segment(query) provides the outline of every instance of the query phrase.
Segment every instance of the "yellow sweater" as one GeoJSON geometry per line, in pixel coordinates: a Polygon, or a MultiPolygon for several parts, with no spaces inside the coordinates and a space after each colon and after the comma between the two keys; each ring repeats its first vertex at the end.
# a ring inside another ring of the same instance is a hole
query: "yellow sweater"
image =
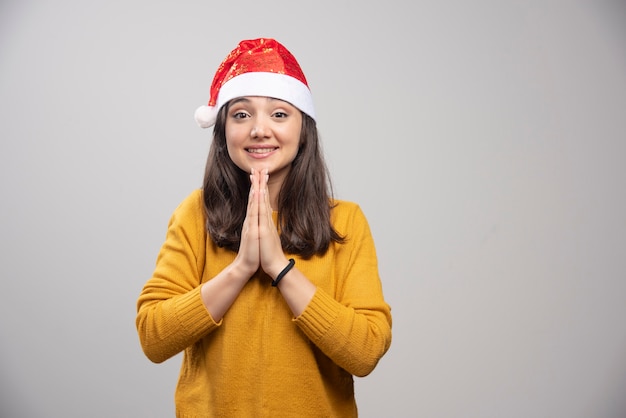
{"type": "Polygon", "coordinates": [[[147,357],[154,362],[162,362],[184,350],[184,354],[175,396],[177,417],[237,417],[252,418],[357,417],[357,409],[354,395],[353,376],[365,376],[372,371],[391,344],[391,309],[384,300],[373,239],[366,218],[358,205],[340,200],[332,212],[333,226],[348,239],[345,244],[332,244],[326,254],[306,260],[294,256],[297,268],[318,287],[315,295],[303,313],[295,319],[278,290],[271,286],[271,279],[261,272],[253,276],[220,322],[213,321],[200,298],[200,285],[216,275],[234,260],[235,253],[218,247],[207,237],[202,204],[202,190],[195,190],[174,211],[169,224],[166,239],[158,256],[153,276],[145,285],[138,299],[136,324],[141,345],[147,357]]]}

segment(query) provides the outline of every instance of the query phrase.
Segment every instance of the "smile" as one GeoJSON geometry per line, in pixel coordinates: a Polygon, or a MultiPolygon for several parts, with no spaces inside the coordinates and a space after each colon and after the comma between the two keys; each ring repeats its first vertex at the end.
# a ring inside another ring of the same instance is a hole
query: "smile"
{"type": "Polygon", "coordinates": [[[269,153],[277,149],[278,148],[249,148],[245,150],[249,153],[260,154],[264,154],[269,153]]]}

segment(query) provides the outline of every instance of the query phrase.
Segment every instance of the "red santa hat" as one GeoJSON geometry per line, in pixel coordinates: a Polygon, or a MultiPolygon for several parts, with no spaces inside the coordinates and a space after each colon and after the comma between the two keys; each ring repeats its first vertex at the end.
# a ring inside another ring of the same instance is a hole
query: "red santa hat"
{"type": "Polygon", "coordinates": [[[260,38],[251,40],[243,40],[228,55],[218,68],[210,88],[210,98],[207,105],[200,106],[196,111],[194,116],[196,121],[201,128],[207,128],[214,125],[218,111],[225,103],[234,98],[245,96],[264,96],[279,99],[288,102],[315,119],[315,115],[312,97],[307,81],[295,57],[281,44],[274,39],[266,38],[260,38]]]}

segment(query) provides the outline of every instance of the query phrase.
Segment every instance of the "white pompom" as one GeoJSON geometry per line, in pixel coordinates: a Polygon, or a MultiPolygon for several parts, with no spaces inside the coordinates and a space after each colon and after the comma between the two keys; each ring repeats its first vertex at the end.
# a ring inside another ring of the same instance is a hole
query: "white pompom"
{"type": "Polygon", "coordinates": [[[204,105],[197,108],[194,114],[194,117],[199,127],[204,128],[208,128],[214,125],[216,120],[217,114],[217,110],[215,107],[211,107],[204,105]]]}

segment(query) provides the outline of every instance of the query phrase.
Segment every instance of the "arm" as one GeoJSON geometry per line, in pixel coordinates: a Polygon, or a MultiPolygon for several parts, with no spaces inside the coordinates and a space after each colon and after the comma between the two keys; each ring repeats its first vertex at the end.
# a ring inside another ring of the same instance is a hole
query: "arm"
{"type": "MultiPolygon", "coordinates": [[[[284,277],[278,285],[280,292],[296,318],[296,323],[314,344],[318,346],[330,359],[350,373],[360,376],[369,375],[391,344],[391,317],[389,305],[384,301],[373,239],[366,219],[359,206],[349,205],[341,209],[341,218],[336,217],[336,228],[347,237],[347,242],[337,246],[332,254],[337,284],[326,287],[326,291],[318,287],[295,266],[284,277]]],[[[282,250],[277,232],[272,220],[269,194],[266,188],[267,171],[263,177],[253,177],[253,183],[266,192],[264,204],[259,204],[260,263],[263,270],[274,279],[287,264],[287,259],[282,250]]]]}
{"type": "Polygon", "coordinates": [[[242,229],[240,248],[233,262],[218,274],[202,286],[201,294],[204,305],[214,320],[220,320],[231,306],[249,279],[259,267],[259,201],[261,194],[259,188],[259,174],[252,170],[250,191],[247,212],[242,229]]]}
{"type": "Polygon", "coordinates": [[[214,329],[219,325],[208,313],[203,303],[200,290],[201,276],[205,260],[205,249],[206,240],[199,191],[184,200],[175,211],[170,219],[165,241],[159,253],[153,275],[145,284],[137,302],[136,326],[142,347],[147,357],[154,362],[162,362],[183,350],[214,329]]]}
{"type": "MultiPolygon", "coordinates": [[[[337,271],[340,275],[336,290],[331,294],[329,289],[317,288],[311,300],[301,314],[294,319],[296,323],[311,340],[315,344],[338,365],[353,375],[364,376],[372,372],[379,361],[389,348],[391,343],[391,309],[384,299],[378,269],[374,242],[365,217],[357,206],[343,228],[348,240],[337,254],[337,261],[343,266],[337,271]]],[[[281,282],[283,287],[288,286],[291,272],[281,282]]]]}
{"type": "Polygon", "coordinates": [[[249,279],[259,267],[259,201],[261,194],[259,190],[259,174],[252,172],[256,181],[251,188],[246,217],[244,221],[240,248],[233,261],[218,274],[202,285],[202,273],[205,261],[206,235],[201,196],[199,191],[193,194],[178,207],[170,220],[166,240],[159,254],[154,275],[145,285],[138,302],[136,324],[143,350],[152,361],[161,362],[183,350],[218,327],[223,316],[235,300],[249,279]]]}

